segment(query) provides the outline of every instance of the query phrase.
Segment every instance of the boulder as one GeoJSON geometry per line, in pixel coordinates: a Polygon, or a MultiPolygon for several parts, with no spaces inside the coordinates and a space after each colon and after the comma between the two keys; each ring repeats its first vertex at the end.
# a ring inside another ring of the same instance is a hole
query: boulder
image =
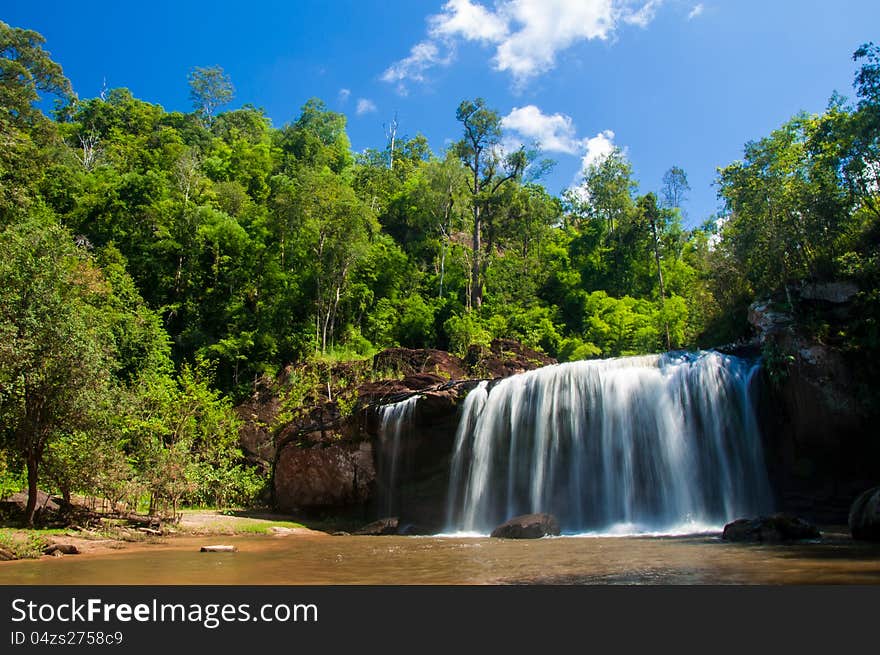
{"type": "MultiPolygon", "coordinates": [[[[54,498],[42,490],[37,490],[36,511],[56,512],[60,510],[60,505],[54,498]]],[[[17,507],[20,511],[24,511],[26,507],[28,499],[28,492],[25,490],[4,497],[0,502],[17,507]]]]}
{"type": "Polygon", "coordinates": [[[510,519],[493,530],[490,536],[495,538],[518,539],[534,539],[546,536],[558,536],[560,532],[560,527],[556,518],[550,514],[538,513],[518,516],[510,519]]]}
{"type": "Polygon", "coordinates": [[[739,519],[725,525],[722,536],[724,540],[736,542],[774,543],[794,541],[813,540],[821,538],[821,533],[815,526],[797,517],[784,514],[771,515],[749,519],[745,518],[739,519]]]}
{"type": "Polygon", "coordinates": [[[880,487],[876,487],[863,492],[853,503],[849,512],[848,523],[853,538],[859,540],[880,542],[880,487]]]}
{"type": "Polygon", "coordinates": [[[398,534],[399,526],[399,519],[396,517],[386,517],[373,522],[354,532],[353,534],[363,536],[371,536],[394,535],[398,534]]]}
{"type": "Polygon", "coordinates": [[[79,549],[74,544],[52,544],[43,549],[43,553],[47,555],[74,555],[80,553],[79,549]]]}

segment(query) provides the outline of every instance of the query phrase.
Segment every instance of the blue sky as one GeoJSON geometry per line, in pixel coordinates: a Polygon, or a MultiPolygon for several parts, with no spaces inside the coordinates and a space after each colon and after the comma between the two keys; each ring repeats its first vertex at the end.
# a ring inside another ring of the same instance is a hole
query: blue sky
{"type": "Polygon", "coordinates": [[[880,3],[870,0],[475,0],[227,2],[6,2],[0,8],[0,20],[43,33],[53,58],[61,64],[81,98],[98,95],[105,80],[109,87],[128,87],[138,97],[173,110],[189,110],[186,75],[193,66],[221,65],[230,75],[237,90],[233,106],[249,103],[264,108],[276,126],[292,121],[307,98],[316,97],[347,116],[353,148],[383,147],[385,125],[397,114],[402,134],[424,133],[436,152],[461,135],[453,114],[461,99],[481,96],[504,117],[511,139],[540,140],[557,165],[543,183],[555,194],[575,182],[584,161],[599,156],[612,144],[625,148],[643,192],[658,189],[663,172],[674,164],[686,169],[692,188],[686,208],[690,225],[699,223],[719,208],[713,185],[716,168],[739,158],[745,141],[763,136],[799,111],[822,112],[833,90],[850,96],[854,70],[851,54],[862,42],[880,40],[880,3]]]}

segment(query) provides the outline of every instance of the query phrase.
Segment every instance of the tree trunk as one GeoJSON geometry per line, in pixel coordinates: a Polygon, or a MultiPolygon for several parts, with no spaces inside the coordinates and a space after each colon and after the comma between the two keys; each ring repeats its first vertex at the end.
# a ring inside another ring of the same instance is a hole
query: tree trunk
{"type": "Polygon", "coordinates": [[[471,276],[472,280],[471,285],[471,306],[475,309],[480,309],[482,302],[482,286],[481,273],[482,269],[481,260],[481,223],[479,205],[475,203],[474,212],[474,222],[472,244],[473,253],[472,258],[471,276]]]}
{"type": "Polygon", "coordinates": [[[654,253],[658,276],[661,306],[661,310],[664,314],[664,323],[667,351],[672,349],[668,320],[665,314],[665,291],[659,252],[659,248],[657,232],[655,220],[651,220],[651,226],[653,239],[654,253]]]}
{"type": "Polygon", "coordinates": [[[25,511],[25,522],[28,527],[33,527],[36,508],[38,489],[38,462],[35,454],[29,453],[26,460],[28,483],[28,498],[25,511]]]}

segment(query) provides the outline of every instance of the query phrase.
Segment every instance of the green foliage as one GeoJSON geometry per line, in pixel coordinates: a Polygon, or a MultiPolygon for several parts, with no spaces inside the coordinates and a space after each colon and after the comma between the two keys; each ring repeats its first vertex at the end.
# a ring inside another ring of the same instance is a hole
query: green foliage
{"type": "Polygon", "coordinates": [[[450,351],[460,356],[464,356],[471,345],[489,347],[492,338],[492,334],[474,312],[451,316],[443,325],[444,329],[448,336],[450,351]]]}
{"type": "Polygon", "coordinates": [[[444,152],[432,154],[423,136],[400,137],[383,149],[352,153],[344,116],[311,98],[292,121],[276,130],[262,110],[249,106],[221,112],[233,95],[232,83],[219,67],[194,69],[189,79],[194,112],[168,112],[119,88],[79,102],[38,34],[0,24],[0,390],[5,480],[19,480],[23,468],[45,469],[46,480],[63,493],[98,494],[121,506],[151,496],[154,511],[177,512],[182,503],[236,504],[258,497],[265,481],[243,460],[233,404],[251,393],[254,381],[288,371],[278,421],[305,420],[309,406],[332,402],[343,415],[354,410],[361,367],[341,365],[390,346],[447,348],[461,355],[500,337],[513,338],[565,361],[713,345],[747,336],[746,308],[756,295],[781,295],[804,283],[844,277],[857,283],[859,321],[822,328],[822,336],[869,360],[878,350],[880,112],[877,47],[868,43],[856,50],[855,106],[835,96],[823,115],[798,115],[765,138],[746,145],[743,159],[720,170],[718,186],[726,211],[692,230],[682,224],[688,175],[675,165],[664,176],[658,193],[640,193],[626,154],[618,149],[588,166],[578,187],[556,198],[535,182],[539,153],[523,149],[504,155],[501,116],[482,99],[463,101],[455,111],[463,137],[444,152]],[[37,109],[40,94],[56,94],[65,106],[51,121],[37,109]]]}

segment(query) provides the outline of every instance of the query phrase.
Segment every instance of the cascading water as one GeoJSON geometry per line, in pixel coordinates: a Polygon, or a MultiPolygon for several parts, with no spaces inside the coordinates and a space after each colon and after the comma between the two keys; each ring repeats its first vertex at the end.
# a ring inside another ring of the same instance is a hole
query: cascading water
{"type": "Polygon", "coordinates": [[[392,516],[398,511],[397,502],[397,489],[399,481],[401,462],[401,439],[411,425],[413,413],[420,396],[416,395],[399,402],[385,405],[379,408],[380,421],[379,436],[380,446],[379,473],[379,508],[384,516],[392,516]]]}
{"type": "Polygon", "coordinates": [[[712,351],[577,362],[555,365],[503,379],[490,388],[484,381],[465,398],[452,458],[447,516],[447,531],[486,533],[506,519],[523,513],[548,512],[557,516],[565,533],[618,533],[699,531],[735,518],[769,509],[771,498],[760,437],[749,388],[758,364],[712,351]]]}

